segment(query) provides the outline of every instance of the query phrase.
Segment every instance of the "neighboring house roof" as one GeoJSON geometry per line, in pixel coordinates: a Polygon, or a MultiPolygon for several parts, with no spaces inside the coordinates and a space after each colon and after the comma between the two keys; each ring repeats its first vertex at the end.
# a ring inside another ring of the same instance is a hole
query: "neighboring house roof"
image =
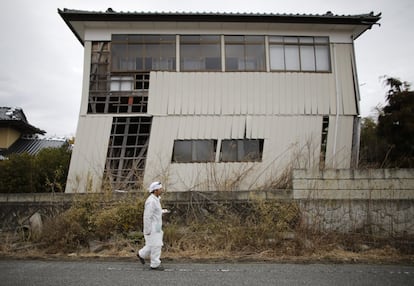
{"type": "Polygon", "coordinates": [[[101,27],[95,22],[220,22],[243,23],[268,23],[291,24],[317,24],[338,25],[347,26],[352,32],[353,38],[355,39],[366,30],[369,29],[380,20],[381,13],[375,15],[373,12],[367,14],[349,15],[336,15],[329,11],[322,15],[316,14],[280,14],[242,13],[202,13],[192,12],[188,13],[172,12],[117,12],[110,8],[103,12],[74,10],[65,8],[62,10],[58,9],[58,12],[69,27],[81,43],[84,44],[84,31],[85,27],[82,22],[88,22],[88,27],[101,27]]]}
{"type": "Polygon", "coordinates": [[[18,154],[27,153],[31,155],[35,155],[41,150],[45,148],[59,148],[67,144],[67,140],[55,139],[32,139],[20,138],[14,143],[6,150],[0,150],[0,157],[6,157],[11,154],[16,153],[18,154]]]}
{"type": "Polygon", "coordinates": [[[23,111],[21,108],[7,107],[0,107],[0,128],[8,127],[13,128],[17,130],[21,133],[26,135],[37,134],[45,134],[46,132],[29,124],[23,111]]]}

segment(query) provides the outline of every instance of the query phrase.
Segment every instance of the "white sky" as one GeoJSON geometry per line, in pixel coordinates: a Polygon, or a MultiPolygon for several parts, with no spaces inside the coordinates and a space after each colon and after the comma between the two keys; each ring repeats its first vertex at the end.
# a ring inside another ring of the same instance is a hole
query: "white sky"
{"type": "Polygon", "coordinates": [[[414,10],[414,0],[248,0],[210,0],[206,1],[188,0],[154,0],[148,1],[126,0],[14,0],[3,1],[0,13],[0,106],[22,107],[30,124],[46,131],[48,136],[75,136],[81,99],[83,59],[83,47],[57,13],[58,8],[64,8],[95,11],[104,11],[109,7],[117,11],[160,12],[223,12],[323,14],[328,11],[341,15],[359,14],[372,12],[382,13],[381,26],[375,25],[372,29],[367,31],[355,41],[355,48],[361,96],[361,115],[365,117],[370,115],[378,104],[383,104],[386,90],[380,78],[384,75],[392,76],[414,84],[414,36],[412,18],[414,10]]]}

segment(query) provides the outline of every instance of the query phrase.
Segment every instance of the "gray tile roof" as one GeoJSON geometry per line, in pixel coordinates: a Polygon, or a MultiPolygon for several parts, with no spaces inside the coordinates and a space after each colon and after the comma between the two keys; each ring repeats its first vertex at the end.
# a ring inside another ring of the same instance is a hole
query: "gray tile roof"
{"type": "Polygon", "coordinates": [[[0,150],[0,156],[6,157],[11,154],[18,154],[27,153],[31,155],[35,155],[41,150],[47,148],[59,148],[68,143],[64,140],[42,139],[30,139],[20,138],[12,145],[6,150],[0,150]]]}
{"type": "Polygon", "coordinates": [[[0,107],[0,127],[9,127],[14,128],[23,134],[44,134],[47,132],[29,124],[25,115],[21,108],[13,107],[0,107]]]}

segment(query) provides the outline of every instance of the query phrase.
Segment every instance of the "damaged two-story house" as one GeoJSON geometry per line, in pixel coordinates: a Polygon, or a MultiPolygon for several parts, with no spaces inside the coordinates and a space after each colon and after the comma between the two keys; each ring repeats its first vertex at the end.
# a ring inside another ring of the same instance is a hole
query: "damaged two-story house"
{"type": "Polygon", "coordinates": [[[71,161],[66,192],[100,191],[104,183],[114,189],[134,189],[153,180],[162,180],[169,190],[177,191],[198,190],[244,190],[270,188],[291,168],[350,168],[355,166],[358,158],[360,114],[359,107],[360,98],[353,41],[380,20],[380,14],[338,15],[328,12],[322,15],[278,14],[117,12],[111,9],[101,12],[64,9],[57,11],[84,48],[84,69],[81,105],[74,149],[71,161]]]}

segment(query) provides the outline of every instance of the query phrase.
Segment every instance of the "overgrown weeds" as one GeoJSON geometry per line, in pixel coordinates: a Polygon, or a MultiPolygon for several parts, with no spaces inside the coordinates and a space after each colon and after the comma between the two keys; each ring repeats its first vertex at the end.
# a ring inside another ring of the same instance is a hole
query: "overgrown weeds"
{"type": "MultiPolygon", "coordinates": [[[[414,251],[409,237],[392,239],[377,237],[364,233],[350,233],[346,234],[331,232],[322,233],[306,229],[301,225],[301,217],[298,205],[291,201],[268,201],[253,198],[242,203],[220,203],[208,201],[201,201],[180,205],[166,205],[172,212],[164,217],[164,257],[184,259],[246,259],[259,260],[282,259],[288,257],[339,260],[343,259],[361,261],[364,255],[374,259],[396,257],[409,254],[413,260],[414,251]]],[[[117,197],[110,193],[101,194],[79,195],[69,209],[45,221],[42,235],[32,242],[38,251],[48,255],[65,254],[110,256],[133,257],[132,252],[143,245],[142,223],[143,204],[147,194],[117,197]]],[[[0,251],[10,253],[14,248],[4,246],[0,251]]]]}

